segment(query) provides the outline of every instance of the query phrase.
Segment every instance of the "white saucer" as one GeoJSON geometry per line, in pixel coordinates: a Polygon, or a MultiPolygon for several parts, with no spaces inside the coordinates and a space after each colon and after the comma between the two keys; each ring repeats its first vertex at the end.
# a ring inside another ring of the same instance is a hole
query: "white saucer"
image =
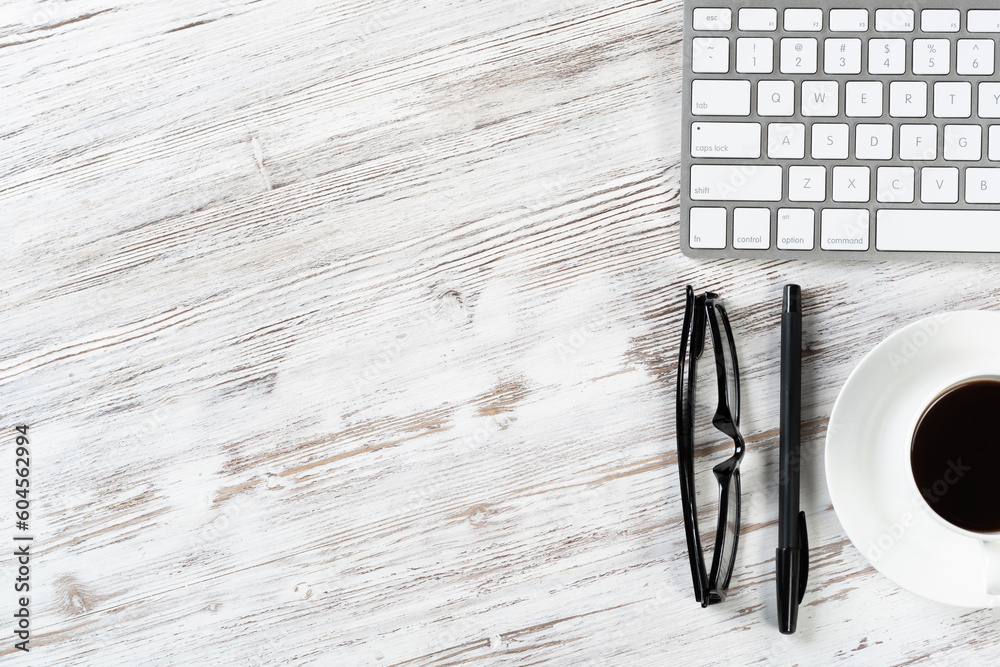
{"type": "Polygon", "coordinates": [[[986,594],[985,580],[987,563],[981,541],[957,534],[940,523],[906,488],[901,474],[911,474],[907,466],[900,465],[899,446],[907,447],[913,422],[935,391],[958,378],[1000,373],[1000,312],[966,311],[943,314],[914,323],[892,334],[865,356],[848,378],[836,402],[828,426],[825,457],[827,480],[834,508],[849,538],[875,568],[899,585],[919,595],[942,603],[973,608],[992,607],[1000,604],[1000,597],[986,594]]]}

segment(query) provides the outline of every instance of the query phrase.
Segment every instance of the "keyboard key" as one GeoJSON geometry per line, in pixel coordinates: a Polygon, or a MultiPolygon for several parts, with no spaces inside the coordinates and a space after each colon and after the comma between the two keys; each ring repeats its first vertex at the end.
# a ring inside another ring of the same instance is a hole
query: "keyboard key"
{"type": "Polygon", "coordinates": [[[741,38],[737,40],[736,59],[736,71],[742,73],[769,73],[773,71],[773,40],[769,38],[741,38]]]}
{"type": "Polygon", "coordinates": [[[726,208],[704,207],[689,208],[689,244],[691,248],[707,248],[722,249],[726,247],[727,217],[726,208]]]}
{"type": "Polygon", "coordinates": [[[855,132],[855,148],[854,155],[857,159],[866,160],[885,160],[893,158],[893,129],[891,124],[857,124],[855,132]]]}
{"type": "Polygon", "coordinates": [[[782,197],[782,166],[742,165],[693,165],[690,172],[691,200],[741,201],[780,201],[782,197]]]}
{"type": "Polygon", "coordinates": [[[853,250],[860,251],[867,250],[869,245],[869,211],[865,209],[823,209],[821,213],[821,249],[826,250],[853,250]]]}
{"type": "Polygon", "coordinates": [[[761,143],[762,129],[760,123],[726,123],[696,122],[692,124],[691,141],[691,157],[722,158],[759,158],[761,154],[761,143]]]}
{"type": "Polygon", "coordinates": [[[697,31],[710,30],[726,31],[731,29],[731,10],[727,8],[695,8],[693,14],[693,29],[697,31]]]}
{"type": "Polygon", "coordinates": [[[826,168],[822,166],[795,166],[788,169],[789,178],[788,200],[798,202],[820,202],[826,199],[826,168]]]}
{"type": "Polygon", "coordinates": [[[829,74],[859,74],[861,70],[861,39],[825,39],[824,71],[829,74]]]}
{"type": "Polygon", "coordinates": [[[772,8],[743,8],[739,10],[739,20],[738,24],[741,31],[774,31],[777,27],[777,10],[772,8]]]}
{"type": "Polygon", "coordinates": [[[948,74],[950,70],[950,39],[914,39],[913,44],[913,61],[912,68],[914,74],[948,74]]]}
{"type": "Polygon", "coordinates": [[[729,39],[724,37],[698,37],[693,39],[692,48],[692,71],[698,73],[725,73],[729,71],[729,39]]]}
{"type": "Polygon", "coordinates": [[[969,32],[988,33],[995,33],[1000,32],[1000,10],[969,10],[967,16],[967,28],[969,32]]]}
{"type": "Polygon", "coordinates": [[[833,200],[839,202],[867,202],[870,198],[870,169],[866,167],[855,167],[839,166],[833,168],[833,200]]]}
{"type": "Polygon", "coordinates": [[[978,125],[946,125],[944,129],[944,144],[943,155],[945,160],[977,161],[981,159],[982,128],[978,125]]]}
{"type": "Polygon", "coordinates": [[[802,32],[821,31],[823,23],[823,13],[822,9],[789,8],[784,10],[783,21],[785,31],[792,32],[800,31],[802,32]]]}
{"type": "Polygon", "coordinates": [[[977,40],[963,39],[958,41],[957,52],[956,70],[959,74],[968,75],[992,75],[994,71],[994,42],[990,40],[977,40]]]}
{"type": "Polygon", "coordinates": [[[969,168],[966,172],[966,191],[965,200],[969,203],[996,204],[1000,203],[1000,168],[969,168]]]}
{"type": "Polygon", "coordinates": [[[878,117],[882,115],[882,83],[878,81],[851,81],[846,84],[846,115],[852,117],[878,117]]]}
{"type": "Polygon", "coordinates": [[[810,117],[825,116],[835,116],[839,113],[838,90],[838,81],[803,81],[801,85],[802,97],[802,115],[810,117]]]}
{"type": "Polygon", "coordinates": [[[911,167],[878,167],[876,181],[876,198],[878,202],[901,203],[911,203],[914,199],[914,190],[915,170],[911,167]]]}
{"type": "Polygon", "coordinates": [[[875,29],[879,32],[911,32],[914,28],[914,13],[912,9],[880,9],[875,11],[875,29]]]}
{"type": "Polygon", "coordinates": [[[749,81],[741,80],[693,80],[692,85],[692,115],[748,116],[750,112],[751,85],[749,81]]]}
{"type": "Polygon", "coordinates": [[[980,118],[1000,118],[1000,83],[987,82],[979,83],[978,98],[978,114],[980,118]]]}
{"type": "Polygon", "coordinates": [[[777,225],[776,246],[782,250],[812,250],[814,246],[814,213],[812,209],[784,208],[777,210],[777,225]]]}
{"type": "Polygon", "coordinates": [[[971,114],[971,82],[936,82],[934,86],[934,116],[940,118],[968,118],[971,114]]]}
{"type": "Polygon", "coordinates": [[[781,52],[780,71],[787,74],[812,74],[817,72],[817,53],[818,43],[815,38],[782,38],[780,48],[781,52]]]}
{"type": "Polygon", "coordinates": [[[811,157],[815,159],[847,159],[849,151],[849,126],[845,124],[814,124],[812,128],[811,157]]]}
{"type": "Polygon", "coordinates": [[[868,71],[872,74],[904,74],[906,65],[906,43],[904,39],[871,39],[869,43],[868,71]]]}
{"type": "Polygon", "coordinates": [[[865,9],[835,9],[830,11],[829,22],[831,32],[863,32],[868,30],[868,11],[865,9]]]}
{"type": "Polygon", "coordinates": [[[958,203],[958,183],[959,169],[952,167],[926,167],[921,169],[920,200],[925,203],[958,203]]]}
{"type": "Polygon", "coordinates": [[[988,159],[992,161],[1000,161],[1000,125],[993,125],[989,127],[988,134],[988,159]]]}
{"type": "Polygon", "coordinates": [[[805,125],[800,123],[770,123],[768,127],[767,154],[769,158],[780,159],[803,159],[805,154],[805,125]]]}
{"type": "Polygon", "coordinates": [[[936,160],[937,125],[901,125],[899,129],[899,157],[903,160],[936,160]]]}
{"type": "Polygon", "coordinates": [[[733,223],[733,247],[739,249],[768,249],[770,245],[770,210],[765,208],[735,208],[733,223]]]}
{"type": "Polygon", "coordinates": [[[1000,252],[1000,211],[972,210],[918,210],[906,209],[900,210],[887,209],[876,212],[876,249],[883,251],[1000,252]]]}
{"type": "Polygon", "coordinates": [[[890,106],[889,111],[891,117],[923,118],[927,114],[927,83],[920,81],[892,81],[890,85],[890,106]]]}
{"type": "Polygon", "coordinates": [[[959,10],[955,9],[925,9],[921,11],[921,30],[924,32],[959,32],[961,19],[959,10]]]}
{"type": "Polygon", "coordinates": [[[793,81],[758,81],[757,113],[762,116],[792,116],[794,111],[795,86],[793,81]]]}

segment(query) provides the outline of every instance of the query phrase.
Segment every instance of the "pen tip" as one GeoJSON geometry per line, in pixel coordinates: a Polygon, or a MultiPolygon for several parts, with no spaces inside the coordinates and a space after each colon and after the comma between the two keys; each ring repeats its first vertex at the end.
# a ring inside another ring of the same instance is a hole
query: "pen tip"
{"type": "Polygon", "coordinates": [[[788,284],[784,286],[783,301],[783,312],[794,313],[801,313],[801,290],[799,286],[795,284],[788,284]]]}

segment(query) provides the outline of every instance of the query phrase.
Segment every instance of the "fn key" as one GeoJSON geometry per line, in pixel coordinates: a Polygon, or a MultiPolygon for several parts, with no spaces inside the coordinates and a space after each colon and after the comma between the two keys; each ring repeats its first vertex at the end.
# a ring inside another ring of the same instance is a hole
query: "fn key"
{"type": "Polygon", "coordinates": [[[722,249],[726,248],[727,232],[727,208],[715,207],[697,207],[689,209],[689,244],[691,248],[716,249],[722,249]]]}

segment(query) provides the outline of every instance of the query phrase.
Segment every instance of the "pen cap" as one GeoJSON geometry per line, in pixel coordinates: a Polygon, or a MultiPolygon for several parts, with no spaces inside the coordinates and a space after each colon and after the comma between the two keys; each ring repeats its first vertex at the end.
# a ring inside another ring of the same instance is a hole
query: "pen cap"
{"type": "Polygon", "coordinates": [[[789,284],[784,286],[783,297],[783,302],[782,313],[796,313],[801,314],[801,290],[798,284],[789,284]]]}

